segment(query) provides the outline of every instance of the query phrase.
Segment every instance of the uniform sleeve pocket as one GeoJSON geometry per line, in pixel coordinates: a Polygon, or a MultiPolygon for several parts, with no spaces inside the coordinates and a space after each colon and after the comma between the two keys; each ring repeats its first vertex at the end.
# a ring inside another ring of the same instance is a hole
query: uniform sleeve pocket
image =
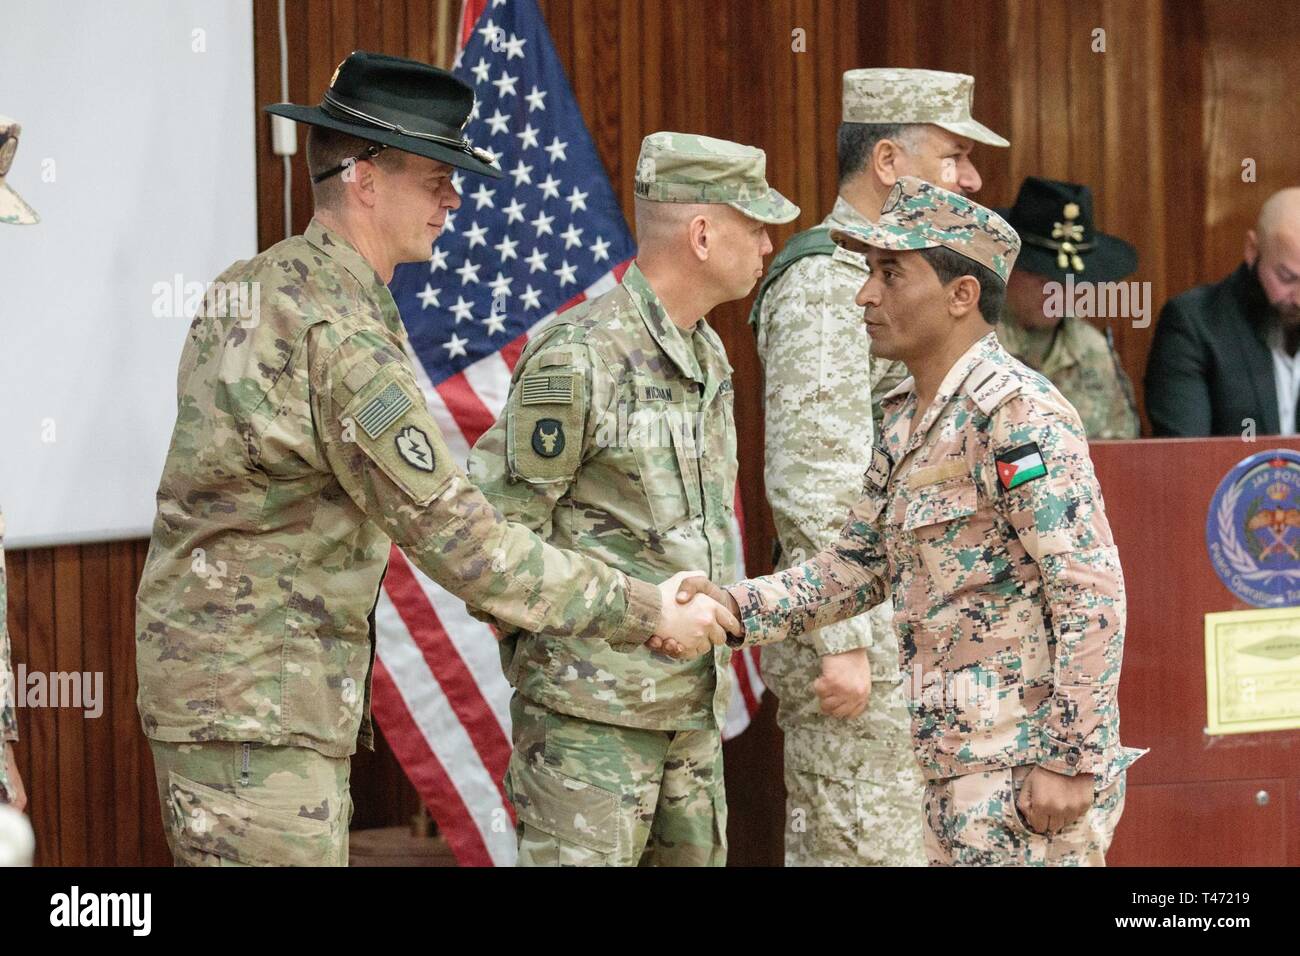
{"type": "Polygon", "coordinates": [[[404,382],[397,368],[389,367],[376,375],[360,389],[346,407],[341,417],[344,442],[354,441],[372,462],[414,503],[425,506],[444,489],[457,469],[438,429],[421,396],[412,394],[413,386],[404,382]]]}
{"type": "Polygon", "coordinates": [[[191,781],[173,772],[169,774],[169,797],[178,841],[199,852],[207,853],[248,866],[323,866],[335,863],[336,851],[332,821],[304,817],[282,810],[269,809],[252,804],[241,798],[191,781]]]}
{"type": "Polygon", "coordinates": [[[560,372],[527,373],[513,389],[507,411],[508,462],[512,476],[533,482],[552,482],[572,478],[582,460],[586,409],[586,383],[583,374],[566,371],[560,372]]]}

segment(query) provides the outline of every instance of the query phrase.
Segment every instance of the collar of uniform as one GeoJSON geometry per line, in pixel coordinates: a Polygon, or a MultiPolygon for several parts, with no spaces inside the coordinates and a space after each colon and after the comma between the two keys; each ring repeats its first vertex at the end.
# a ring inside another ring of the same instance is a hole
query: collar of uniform
{"type": "MultiPolygon", "coordinates": [[[[976,367],[999,352],[1006,354],[1000,347],[995,331],[991,330],[970,346],[957,360],[943,378],[934,399],[926,410],[923,419],[912,428],[905,451],[909,452],[919,446],[927,432],[949,403],[960,391],[967,378],[976,367]]],[[[912,381],[910,377],[893,392],[897,392],[908,384],[911,400],[916,401],[911,386],[912,381]]]]}
{"type": "Polygon", "coordinates": [[[323,254],[341,266],[350,274],[379,302],[385,323],[405,341],[405,330],[390,291],[371,264],[343,236],[327,228],[318,219],[312,218],[303,237],[323,254]]]}
{"type": "Polygon", "coordinates": [[[867,219],[860,211],[841,195],[837,195],[835,203],[830,213],[823,221],[822,225],[832,228],[841,228],[854,225],[862,226],[871,224],[871,220],[867,219]]]}
{"type": "MultiPolygon", "coordinates": [[[[705,378],[692,348],[683,332],[672,321],[644,275],[634,261],[625,272],[622,283],[656,343],[686,377],[699,382],[704,382],[705,378]]],[[[702,319],[697,328],[697,333],[706,328],[702,319]]]]}

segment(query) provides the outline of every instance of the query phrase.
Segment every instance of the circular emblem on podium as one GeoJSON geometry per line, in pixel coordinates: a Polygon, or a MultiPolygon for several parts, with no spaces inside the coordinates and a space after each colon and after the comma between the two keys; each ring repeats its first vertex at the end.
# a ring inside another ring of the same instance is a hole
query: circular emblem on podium
{"type": "Polygon", "coordinates": [[[1207,518],[1206,537],[1211,564],[1225,586],[1246,603],[1259,607],[1300,605],[1300,453],[1279,449],[1255,454],[1242,461],[1227,474],[1214,493],[1207,518]]]}

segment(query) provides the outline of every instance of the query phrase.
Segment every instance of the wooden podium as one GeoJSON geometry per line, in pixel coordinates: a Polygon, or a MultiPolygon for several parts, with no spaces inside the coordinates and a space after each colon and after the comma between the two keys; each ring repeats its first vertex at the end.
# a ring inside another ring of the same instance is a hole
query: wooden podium
{"type": "MultiPolygon", "coordinates": [[[[1272,865],[1300,866],[1300,731],[1207,736],[1204,614],[1249,608],[1221,583],[1210,564],[1205,535],[1207,512],[1218,483],[1242,459],[1275,447],[1300,451],[1300,438],[1261,437],[1252,443],[1236,438],[1143,440],[1095,443],[1090,447],[1124,571],[1128,601],[1126,642],[1120,696],[1123,743],[1151,750],[1129,770],[1127,806],[1107,860],[1112,865],[1221,866],[1272,865]]],[[[726,745],[726,771],[729,782],[731,862],[735,865],[780,865],[784,810],[780,732],[775,725],[775,703],[769,694],[753,727],[726,745]]]]}
{"type": "Polygon", "coordinates": [[[1220,581],[1209,561],[1205,532],[1210,500],[1223,477],[1244,458],[1276,447],[1300,452],[1300,439],[1263,436],[1250,443],[1237,438],[1144,440],[1094,443],[1092,453],[1124,572],[1129,601],[1124,664],[1120,687],[1121,736],[1126,744],[1151,749],[1129,772],[1127,806],[1107,861],[1112,865],[1300,866],[1300,731],[1207,736],[1204,624],[1205,613],[1249,609],[1220,581]]]}

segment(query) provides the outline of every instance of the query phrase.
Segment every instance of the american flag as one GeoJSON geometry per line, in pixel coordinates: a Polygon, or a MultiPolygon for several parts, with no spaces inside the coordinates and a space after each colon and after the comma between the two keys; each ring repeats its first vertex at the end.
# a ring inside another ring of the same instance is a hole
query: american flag
{"type": "MultiPolygon", "coordinates": [[[[457,175],[463,205],[448,217],[428,263],[398,267],[391,288],[409,335],[414,363],[429,405],[453,454],[464,464],[471,447],[504,407],[511,374],[532,329],[558,312],[615,287],[635,254],[632,238],[534,0],[466,0],[454,73],[475,88],[476,103],[465,133],[475,144],[491,151],[507,175],[502,179],[457,175]]],[[[376,613],[378,647],[372,701],[375,718],[461,865],[512,865],[515,861],[514,816],[502,786],[510,755],[509,688],[502,674],[494,634],[468,614],[464,604],[421,573],[394,546],[376,613]]],[[[748,651],[733,657],[733,693],[724,736],[734,736],[748,725],[763,692],[756,655],[748,651]]]]}

